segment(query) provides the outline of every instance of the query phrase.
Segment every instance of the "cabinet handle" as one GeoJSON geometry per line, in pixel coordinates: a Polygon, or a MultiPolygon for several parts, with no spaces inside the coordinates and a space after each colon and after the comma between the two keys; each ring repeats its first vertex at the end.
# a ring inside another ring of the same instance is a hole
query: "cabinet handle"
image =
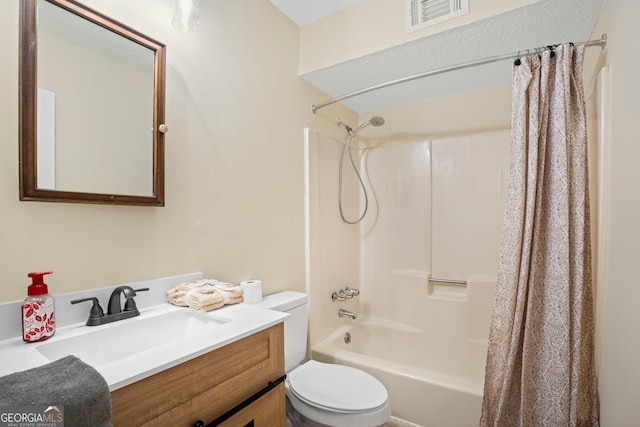
{"type": "Polygon", "coordinates": [[[201,420],[197,420],[193,427],[205,427],[205,425],[203,421],[201,420]]]}

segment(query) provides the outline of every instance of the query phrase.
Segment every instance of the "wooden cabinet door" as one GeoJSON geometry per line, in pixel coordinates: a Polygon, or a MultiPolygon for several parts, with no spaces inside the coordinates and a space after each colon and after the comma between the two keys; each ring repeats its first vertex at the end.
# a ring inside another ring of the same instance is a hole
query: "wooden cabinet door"
{"type": "Polygon", "coordinates": [[[270,391],[242,410],[218,425],[220,427],[286,427],[286,411],[284,383],[281,383],[270,391]]]}

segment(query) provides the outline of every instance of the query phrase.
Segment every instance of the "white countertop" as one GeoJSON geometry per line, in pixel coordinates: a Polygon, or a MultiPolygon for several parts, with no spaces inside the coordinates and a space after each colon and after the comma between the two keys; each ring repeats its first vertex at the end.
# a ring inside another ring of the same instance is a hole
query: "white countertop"
{"type": "MultiPolygon", "coordinates": [[[[242,303],[228,306],[203,314],[215,318],[222,318],[226,321],[225,325],[207,333],[200,333],[164,342],[163,330],[149,330],[144,333],[157,335],[158,343],[149,348],[131,355],[93,366],[106,380],[111,391],[115,390],[253,334],[283,321],[288,314],[242,303]]],[[[41,346],[109,328],[120,327],[124,333],[127,324],[180,310],[191,310],[164,303],[140,310],[140,316],[104,325],[90,327],[80,323],[58,328],[54,336],[45,341],[34,343],[24,343],[20,337],[0,341],[0,376],[40,366],[52,362],[37,349],[41,346]]],[[[108,352],[108,346],[119,346],[118,341],[105,343],[108,352]]]]}

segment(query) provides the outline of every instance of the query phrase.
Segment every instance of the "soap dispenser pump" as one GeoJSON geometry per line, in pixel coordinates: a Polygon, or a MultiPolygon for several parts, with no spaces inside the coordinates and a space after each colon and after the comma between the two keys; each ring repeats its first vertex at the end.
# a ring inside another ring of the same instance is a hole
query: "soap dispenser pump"
{"type": "Polygon", "coordinates": [[[48,286],[43,280],[43,276],[54,272],[40,272],[38,273],[29,273],[28,276],[32,279],[32,283],[28,288],[28,296],[24,301],[22,305],[22,331],[23,341],[28,342],[44,341],[54,335],[55,331],[54,298],[48,294],[48,286]]]}

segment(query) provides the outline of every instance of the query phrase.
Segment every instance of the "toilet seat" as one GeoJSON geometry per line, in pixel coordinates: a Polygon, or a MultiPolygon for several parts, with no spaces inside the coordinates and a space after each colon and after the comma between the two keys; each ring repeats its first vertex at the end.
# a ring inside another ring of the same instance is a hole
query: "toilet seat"
{"type": "Polygon", "coordinates": [[[360,370],[342,365],[327,364],[310,360],[289,373],[285,386],[287,398],[293,409],[306,418],[314,421],[309,425],[318,425],[340,427],[371,427],[384,425],[390,417],[391,411],[386,389],[377,379],[367,373],[360,370]]]}
{"type": "Polygon", "coordinates": [[[386,389],[376,378],[365,372],[357,369],[342,365],[327,364],[311,360],[300,366],[289,374],[289,381],[290,391],[299,399],[310,405],[330,411],[342,413],[360,413],[374,410],[379,408],[387,402],[388,396],[386,389]]]}

